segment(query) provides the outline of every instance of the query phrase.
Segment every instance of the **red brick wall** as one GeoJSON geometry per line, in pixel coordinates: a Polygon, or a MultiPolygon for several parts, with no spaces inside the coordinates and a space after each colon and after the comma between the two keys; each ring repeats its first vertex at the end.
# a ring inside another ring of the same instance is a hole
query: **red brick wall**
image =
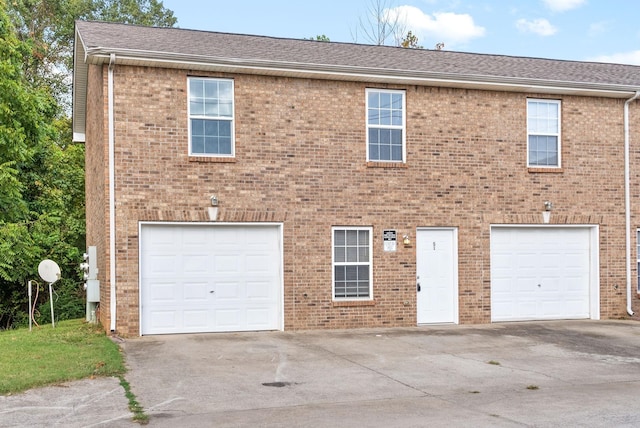
{"type": "MultiPolygon", "coordinates": [[[[622,100],[561,96],[562,102],[562,170],[555,172],[538,172],[526,168],[526,98],[546,95],[390,85],[239,75],[209,74],[235,79],[236,157],[229,163],[188,157],[186,71],[136,67],[116,66],[116,135],[117,277],[118,331],[123,334],[138,335],[138,222],[143,220],[206,221],[210,194],[219,195],[219,221],[272,221],[284,223],[284,309],[286,329],[405,326],[416,324],[415,289],[415,236],[417,227],[454,226],[459,228],[460,323],[490,322],[489,225],[542,223],[543,201],[553,201],[552,224],[600,224],[600,259],[601,317],[617,318],[625,314],[623,138],[622,100]],[[331,297],[331,227],[337,225],[372,226],[374,235],[374,304],[336,304],[331,297]],[[406,89],[407,114],[407,164],[400,167],[387,168],[366,164],[365,127],[365,91],[367,87],[406,89]],[[408,232],[413,242],[408,248],[400,244],[396,253],[382,252],[382,229],[397,229],[399,237],[408,232]]],[[[88,218],[102,208],[88,204],[88,218]]]]}

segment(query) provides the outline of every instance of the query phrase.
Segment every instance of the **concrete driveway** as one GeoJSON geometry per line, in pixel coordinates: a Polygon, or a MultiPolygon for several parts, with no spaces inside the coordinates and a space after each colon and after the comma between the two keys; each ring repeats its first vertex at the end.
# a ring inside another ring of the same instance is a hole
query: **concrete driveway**
{"type": "Polygon", "coordinates": [[[479,326],[417,327],[399,329],[155,336],[127,340],[123,345],[130,370],[127,376],[133,391],[150,416],[150,425],[161,427],[281,427],[285,426],[342,427],[370,426],[387,427],[489,426],[494,427],[549,426],[640,427],[640,323],[633,321],[564,321],[560,322],[498,324],[479,326]]]}
{"type": "MultiPolygon", "coordinates": [[[[125,377],[150,418],[150,427],[449,427],[559,427],[640,427],[640,324],[636,321],[564,321],[560,322],[498,324],[478,326],[436,326],[396,329],[154,336],[128,339],[122,344],[130,370],[125,377]]],[[[32,390],[11,396],[0,396],[0,427],[134,427],[123,390],[116,378],[97,378],[32,390]]]]}

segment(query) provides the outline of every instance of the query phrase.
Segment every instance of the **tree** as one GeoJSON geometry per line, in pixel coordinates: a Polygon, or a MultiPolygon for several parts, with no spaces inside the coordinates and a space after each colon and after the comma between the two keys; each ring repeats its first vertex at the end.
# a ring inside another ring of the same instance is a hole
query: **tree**
{"type": "MultiPolygon", "coordinates": [[[[0,208],[0,330],[27,322],[26,281],[38,279],[37,266],[45,257],[54,260],[61,266],[63,277],[56,285],[57,295],[56,314],[61,320],[84,315],[84,293],[78,265],[85,247],[84,182],[84,145],[72,144],[71,121],[69,117],[70,79],[75,19],[96,19],[148,25],[173,26],[176,21],[171,11],[164,8],[160,0],[12,0],[0,0],[0,208]]],[[[48,304],[48,295],[41,293],[38,305],[48,304]]],[[[47,320],[49,311],[43,311],[40,321],[47,320]]]]}
{"type": "Polygon", "coordinates": [[[404,48],[421,49],[423,49],[423,46],[419,45],[418,42],[418,37],[410,30],[402,40],[399,45],[404,48]]]}
{"type": "Polygon", "coordinates": [[[31,44],[31,50],[25,52],[23,57],[24,69],[27,79],[35,85],[49,87],[58,101],[66,111],[70,111],[71,75],[73,64],[73,55],[72,50],[74,42],[75,20],[96,20],[153,26],[172,27],[177,21],[172,11],[164,8],[162,1],[154,0],[12,0],[9,6],[9,14],[17,33],[18,39],[31,44]]]}
{"type": "Polygon", "coordinates": [[[352,35],[355,42],[358,42],[358,36],[362,36],[365,42],[377,45],[386,45],[390,40],[398,47],[405,32],[405,20],[400,14],[392,12],[392,0],[370,0],[365,15],[359,18],[358,25],[352,35]]]}
{"type": "Polygon", "coordinates": [[[315,37],[311,37],[306,40],[309,40],[319,41],[326,42],[330,42],[330,38],[324,34],[320,35],[316,35],[315,37]]]}

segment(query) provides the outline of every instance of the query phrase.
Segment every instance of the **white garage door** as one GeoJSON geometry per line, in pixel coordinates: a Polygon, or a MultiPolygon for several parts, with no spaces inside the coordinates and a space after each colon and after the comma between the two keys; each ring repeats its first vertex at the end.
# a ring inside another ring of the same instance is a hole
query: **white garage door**
{"type": "Polygon", "coordinates": [[[493,227],[491,233],[491,305],[492,321],[503,321],[596,318],[598,314],[591,314],[591,305],[590,296],[593,292],[593,269],[597,269],[592,263],[594,251],[591,244],[591,228],[529,227],[516,228],[506,227],[493,227]]]}
{"type": "Polygon", "coordinates": [[[152,334],[268,330],[281,329],[281,243],[279,226],[225,225],[143,224],[141,228],[140,245],[140,272],[141,334],[152,334]]]}

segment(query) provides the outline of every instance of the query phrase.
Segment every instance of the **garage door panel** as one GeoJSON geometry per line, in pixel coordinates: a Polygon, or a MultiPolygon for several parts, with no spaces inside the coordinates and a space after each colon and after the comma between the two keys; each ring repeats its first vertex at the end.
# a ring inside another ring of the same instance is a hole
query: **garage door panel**
{"type": "Polygon", "coordinates": [[[184,254],[181,258],[182,264],[182,273],[185,275],[199,276],[206,275],[209,270],[208,266],[211,264],[211,260],[208,256],[201,253],[192,253],[188,254],[184,254]]]}
{"type": "Polygon", "coordinates": [[[217,255],[213,258],[215,259],[213,272],[216,274],[222,273],[226,274],[233,273],[240,273],[242,270],[242,264],[241,255],[234,253],[226,255],[217,255]]]}
{"type": "Polygon", "coordinates": [[[166,255],[150,254],[148,257],[147,262],[143,267],[143,274],[149,277],[160,277],[178,274],[178,267],[180,263],[177,256],[173,255],[166,255]]]}
{"type": "Polygon", "coordinates": [[[209,311],[204,309],[202,310],[187,310],[183,311],[183,326],[191,329],[196,328],[205,328],[208,324],[208,319],[209,311]]]}
{"type": "Polygon", "coordinates": [[[280,232],[278,226],[207,225],[203,226],[173,224],[169,225],[142,225],[141,230],[141,334],[152,334],[220,331],[273,330],[279,328],[281,309],[281,265],[280,232]],[[256,315],[249,316],[248,310],[256,315]]]}
{"type": "Polygon", "coordinates": [[[196,302],[205,302],[208,300],[209,288],[209,284],[206,282],[197,283],[189,282],[183,282],[183,297],[185,301],[196,302]]]}
{"type": "Polygon", "coordinates": [[[155,282],[149,282],[149,291],[150,299],[157,304],[164,302],[168,302],[173,303],[179,296],[177,295],[176,284],[173,282],[168,283],[166,282],[155,282]]]}
{"type": "Polygon", "coordinates": [[[494,227],[491,236],[491,301],[493,321],[581,318],[588,318],[590,306],[591,253],[590,228],[548,228],[540,227],[508,228],[494,227]]]}

